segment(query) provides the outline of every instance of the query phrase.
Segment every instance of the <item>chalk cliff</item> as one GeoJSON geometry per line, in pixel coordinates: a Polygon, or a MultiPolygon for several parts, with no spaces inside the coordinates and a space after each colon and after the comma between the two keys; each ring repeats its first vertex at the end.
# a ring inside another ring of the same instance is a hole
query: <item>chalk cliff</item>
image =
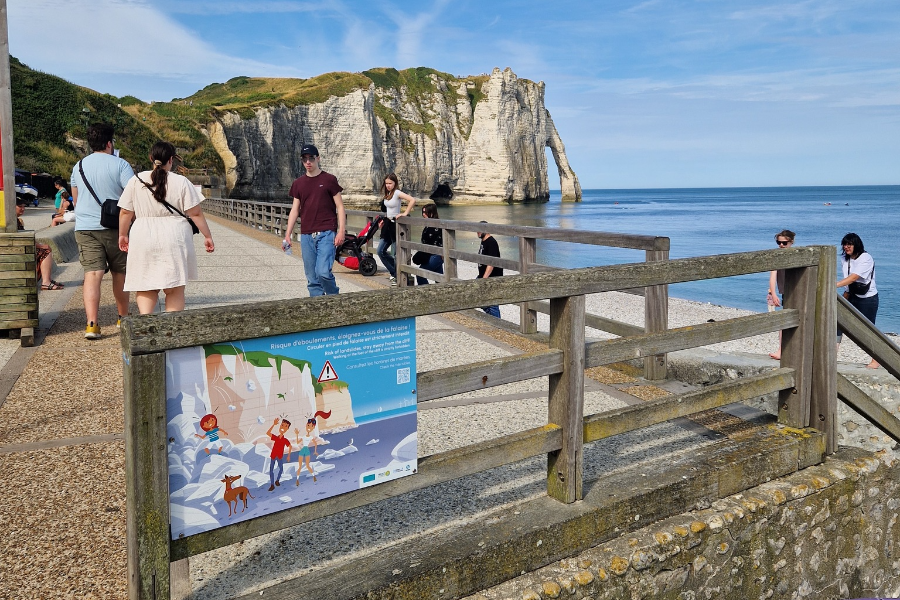
{"type": "Polygon", "coordinates": [[[559,171],[563,200],[581,200],[581,188],[566,156],[564,145],[544,104],[544,84],[518,78],[511,70],[494,69],[490,75],[460,78],[430,72],[413,85],[406,85],[395,76],[402,73],[390,69],[364,72],[372,83],[314,103],[260,106],[218,112],[205,131],[226,167],[226,185],[231,197],[286,200],[291,182],[303,171],[299,150],[303,144],[314,143],[322,154],[322,168],[336,175],[345,189],[344,198],[350,206],[371,206],[386,173],[397,172],[403,190],[420,198],[434,197],[453,202],[521,202],[549,200],[549,186],[545,148],[549,146],[559,171]]]}

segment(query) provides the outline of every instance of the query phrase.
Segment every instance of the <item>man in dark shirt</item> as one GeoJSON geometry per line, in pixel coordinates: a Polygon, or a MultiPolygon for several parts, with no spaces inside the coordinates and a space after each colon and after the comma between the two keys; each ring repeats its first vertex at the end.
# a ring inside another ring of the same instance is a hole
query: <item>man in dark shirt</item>
{"type": "Polygon", "coordinates": [[[301,157],[306,173],[294,181],[290,189],[290,195],[293,199],[293,206],[289,216],[283,247],[291,248],[291,236],[299,215],[301,230],[301,249],[310,297],[339,293],[332,270],[336,250],[345,240],[346,216],[341,195],[342,189],[335,176],[321,170],[319,153],[315,145],[304,145],[301,150],[301,157]]]}
{"type": "MultiPolygon", "coordinates": [[[[488,233],[478,232],[476,235],[480,238],[481,243],[477,254],[500,258],[500,253],[497,241],[488,233]]],[[[503,269],[489,265],[479,264],[478,273],[478,278],[498,277],[503,275],[503,269]]],[[[493,305],[482,308],[487,314],[500,319],[499,306],[493,305]]],[[[480,222],[487,223],[485,220],[480,222]]]]}

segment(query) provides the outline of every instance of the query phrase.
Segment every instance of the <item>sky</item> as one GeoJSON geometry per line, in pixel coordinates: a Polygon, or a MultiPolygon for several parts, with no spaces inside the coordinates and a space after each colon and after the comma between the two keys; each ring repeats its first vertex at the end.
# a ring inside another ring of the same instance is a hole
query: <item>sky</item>
{"type": "Polygon", "coordinates": [[[429,67],[460,76],[490,73],[493,68],[511,68],[519,77],[546,83],[545,101],[583,188],[634,188],[900,184],[900,2],[880,0],[729,1],[725,0],[559,0],[552,2],[461,0],[384,1],[378,0],[281,1],[7,0],[11,54],[31,67],[105,93],[161,101],[188,96],[209,84],[237,76],[308,77],[332,71],[358,72],[375,67],[429,67]]]}

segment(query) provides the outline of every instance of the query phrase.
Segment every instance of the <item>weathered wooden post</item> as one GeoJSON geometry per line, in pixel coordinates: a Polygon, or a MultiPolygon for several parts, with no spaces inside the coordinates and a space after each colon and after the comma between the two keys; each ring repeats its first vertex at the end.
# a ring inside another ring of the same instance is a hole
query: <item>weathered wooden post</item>
{"type": "Polygon", "coordinates": [[[22,346],[34,346],[34,330],[38,324],[38,300],[36,270],[36,252],[34,231],[18,232],[17,228],[11,95],[11,83],[8,48],[7,10],[5,0],[0,0],[0,299],[0,330],[8,330],[14,335],[19,334],[22,346]]]}
{"type": "Polygon", "coordinates": [[[836,262],[836,248],[832,246],[819,246],[818,284],[816,294],[816,299],[813,352],[810,425],[825,434],[826,454],[832,454],[837,447],[836,437],[837,401],[836,329],[837,325],[836,312],[837,297],[835,284],[836,262]]]}
{"type": "Polygon", "coordinates": [[[400,216],[396,223],[396,258],[395,262],[396,268],[396,277],[400,287],[408,287],[408,273],[400,271],[400,266],[409,266],[411,261],[411,254],[409,248],[400,243],[410,241],[410,226],[400,216]]]}
{"type": "MultiPolygon", "coordinates": [[[[519,237],[519,272],[526,275],[529,271],[528,265],[536,262],[536,242],[535,238],[519,237]]],[[[537,332],[537,311],[528,308],[528,303],[520,303],[520,331],[524,334],[532,334],[537,332]]]]}
{"type": "Polygon", "coordinates": [[[442,254],[444,263],[443,268],[446,281],[452,281],[458,278],[457,259],[449,254],[455,249],[456,231],[449,229],[442,229],[442,254]]]}
{"type": "Polygon", "coordinates": [[[17,232],[15,208],[15,190],[11,90],[11,81],[8,46],[8,25],[6,0],[0,0],[0,176],[3,180],[0,186],[0,232],[13,233],[17,232]]]}
{"type": "Polygon", "coordinates": [[[124,371],[125,421],[125,456],[126,480],[132,484],[126,487],[126,522],[128,581],[129,600],[170,600],[170,524],[166,440],[166,398],[165,353],[130,356],[126,350],[124,371]]]}
{"type": "MultiPolygon", "coordinates": [[[[646,287],[644,299],[645,309],[645,333],[651,333],[665,332],[668,327],[668,285],[663,285],[646,287]]],[[[667,371],[667,359],[665,354],[646,357],[644,361],[644,377],[649,380],[658,380],[665,379],[667,371]]],[[[645,262],[664,261],[669,259],[669,250],[645,250],[645,262]]],[[[664,240],[668,247],[668,238],[656,238],[664,240]]]]}
{"type": "Polygon", "coordinates": [[[562,449],[548,454],[548,464],[547,479],[548,495],[564,503],[571,503],[583,498],[583,462],[585,335],[585,298],[584,295],[550,299],[550,348],[562,350],[564,354],[562,373],[549,376],[549,399],[548,422],[562,426],[562,449]]]}
{"type": "Polygon", "coordinates": [[[812,383],[813,349],[814,345],[817,290],[819,280],[818,267],[785,269],[784,309],[797,309],[799,313],[799,325],[795,328],[782,330],[781,366],[794,369],[796,385],[793,389],[783,390],[779,393],[778,419],[780,423],[791,427],[802,428],[810,425],[810,402],[812,383]]]}

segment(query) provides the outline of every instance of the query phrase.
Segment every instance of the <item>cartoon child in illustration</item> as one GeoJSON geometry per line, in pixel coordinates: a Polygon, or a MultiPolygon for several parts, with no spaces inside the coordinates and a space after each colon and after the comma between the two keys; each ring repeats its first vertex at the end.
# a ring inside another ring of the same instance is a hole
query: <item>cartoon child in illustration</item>
{"type": "Polygon", "coordinates": [[[278,424],[280,419],[276,417],[271,427],[267,430],[266,435],[274,442],[270,456],[270,467],[269,471],[270,479],[270,486],[267,491],[273,491],[276,486],[280,486],[280,479],[283,472],[284,462],[284,452],[286,446],[287,448],[287,460],[290,461],[291,449],[291,442],[283,435],[289,431],[291,423],[287,419],[281,420],[281,424],[279,428],[279,432],[277,436],[272,434],[272,430],[278,424]],[[277,477],[273,474],[276,462],[278,465],[278,473],[277,477]]]}
{"type": "Polygon", "coordinates": [[[226,436],[229,434],[224,430],[219,428],[217,422],[217,417],[213,414],[207,414],[200,419],[200,428],[207,433],[203,434],[193,434],[199,438],[204,439],[208,438],[208,443],[205,451],[209,456],[211,448],[216,448],[220,455],[224,444],[219,440],[219,434],[226,436]]]}
{"type": "Polygon", "coordinates": [[[331,411],[326,413],[322,411],[317,411],[312,418],[308,419],[306,425],[306,435],[301,438],[299,429],[295,427],[295,433],[297,436],[297,444],[301,446],[298,458],[298,470],[297,474],[296,485],[300,486],[300,473],[305,462],[306,469],[313,475],[313,482],[317,481],[316,475],[310,463],[310,444],[312,444],[315,455],[318,456],[317,448],[318,444],[317,439],[314,433],[317,426],[316,416],[326,419],[330,417],[331,411]]]}

